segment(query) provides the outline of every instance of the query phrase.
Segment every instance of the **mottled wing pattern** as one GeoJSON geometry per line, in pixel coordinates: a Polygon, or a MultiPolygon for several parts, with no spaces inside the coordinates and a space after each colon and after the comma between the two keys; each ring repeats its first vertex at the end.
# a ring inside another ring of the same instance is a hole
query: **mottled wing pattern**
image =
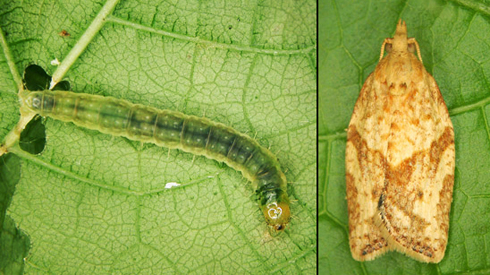
{"type": "Polygon", "coordinates": [[[387,251],[397,250],[423,262],[439,262],[444,256],[448,238],[449,218],[454,178],[455,152],[453,127],[449,117],[448,111],[435,80],[425,69],[422,63],[417,42],[412,38],[407,38],[406,24],[400,20],[394,38],[387,38],[383,44],[380,61],[375,70],[367,79],[357,100],[348,130],[346,152],[346,181],[349,218],[349,242],[353,258],[360,261],[371,260],[387,251]],[[383,58],[384,45],[389,45],[389,53],[383,58]],[[414,47],[417,51],[419,59],[412,52],[414,47]]]}
{"type": "Polygon", "coordinates": [[[376,144],[371,141],[378,140],[376,127],[380,125],[374,122],[376,114],[371,110],[377,105],[382,105],[381,98],[377,98],[375,91],[371,88],[374,81],[374,72],[367,79],[362,89],[354,110],[350,125],[349,124],[346,152],[346,178],[347,196],[349,216],[349,240],[350,246],[354,259],[362,261],[372,259],[388,250],[388,244],[375,222],[374,218],[377,212],[378,201],[384,186],[384,175],[383,171],[384,163],[384,159],[376,144]]]}
{"type": "MultiPolygon", "coordinates": [[[[432,76],[425,72],[423,81],[416,83],[409,83],[407,89],[411,91],[404,97],[396,97],[388,101],[390,122],[390,129],[387,144],[388,148],[385,171],[385,187],[382,193],[379,208],[379,226],[393,248],[423,262],[438,262],[442,260],[447,242],[449,223],[449,213],[451,204],[454,175],[454,156],[455,152],[453,127],[439,89],[432,76]]],[[[420,62],[413,57],[412,65],[420,64],[418,69],[426,71],[420,62]]]]}

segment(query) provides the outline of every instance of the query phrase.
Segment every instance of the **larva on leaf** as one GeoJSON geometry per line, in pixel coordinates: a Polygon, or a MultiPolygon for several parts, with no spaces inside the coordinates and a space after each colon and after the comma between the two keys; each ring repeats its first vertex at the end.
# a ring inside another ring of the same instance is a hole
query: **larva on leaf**
{"type": "Polygon", "coordinates": [[[259,145],[257,141],[223,124],[212,121],[206,118],[187,115],[176,111],[168,110],[161,110],[151,107],[132,103],[116,98],[57,90],[61,88],[66,88],[68,84],[60,82],[56,85],[54,90],[47,90],[43,74],[47,75],[42,68],[36,65],[31,65],[25,69],[26,90],[21,91],[22,107],[45,117],[49,117],[116,136],[122,136],[132,140],[151,143],[173,149],[178,149],[225,163],[229,166],[241,172],[254,186],[258,201],[267,223],[273,230],[279,232],[285,229],[290,219],[289,199],[287,192],[287,181],[276,157],[267,149],[259,145]]]}
{"type": "Polygon", "coordinates": [[[400,20],[397,26],[394,38],[386,38],[382,46],[380,60],[373,73],[369,75],[360,92],[348,129],[346,151],[346,185],[349,219],[349,242],[353,258],[360,261],[371,260],[388,251],[397,250],[419,261],[434,263],[440,262],[444,256],[448,239],[449,215],[451,205],[454,179],[455,157],[454,132],[447,108],[435,80],[424,68],[417,43],[414,38],[407,38],[406,23],[400,20]],[[389,53],[383,58],[384,49],[389,53]],[[418,59],[414,54],[416,48],[418,59]]]}

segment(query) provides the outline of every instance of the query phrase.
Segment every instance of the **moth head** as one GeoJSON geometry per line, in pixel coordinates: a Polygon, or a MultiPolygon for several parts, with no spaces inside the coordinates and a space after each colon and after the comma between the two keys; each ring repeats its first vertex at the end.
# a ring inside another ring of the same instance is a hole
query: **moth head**
{"type": "Polygon", "coordinates": [[[263,213],[268,224],[275,232],[281,232],[285,230],[289,222],[290,218],[290,211],[289,204],[285,202],[273,202],[263,207],[263,213]]]}
{"type": "Polygon", "coordinates": [[[406,23],[400,19],[398,24],[396,28],[395,34],[393,38],[392,47],[392,51],[399,52],[404,52],[408,50],[407,48],[408,44],[407,31],[406,23]]]}

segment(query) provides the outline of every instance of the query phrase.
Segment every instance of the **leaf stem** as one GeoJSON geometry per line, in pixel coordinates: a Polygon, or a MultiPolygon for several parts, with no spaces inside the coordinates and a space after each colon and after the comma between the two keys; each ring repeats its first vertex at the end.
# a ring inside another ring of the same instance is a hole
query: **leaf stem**
{"type": "Polygon", "coordinates": [[[21,117],[14,129],[13,129],[6,135],[2,144],[0,147],[0,156],[7,153],[9,148],[13,147],[19,141],[21,132],[25,129],[26,125],[32,120],[32,118],[37,114],[33,112],[22,112],[22,108],[21,111],[21,117]]]}
{"type": "Polygon", "coordinates": [[[0,29],[0,41],[4,54],[5,57],[7,61],[8,66],[12,74],[14,82],[16,83],[17,89],[19,92],[22,88],[23,82],[22,83],[22,78],[17,70],[14,60],[7,43],[4,33],[2,29],[0,29]]]}
{"type": "MultiPolygon", "coordinates": [[[[62,79],[68,70],[73,64],[85,49],[102,27],[106,21],[107,17],[111,14],[119,0],[108,0],[88,28],[68,54],[53,75],[51,83],[51,88],[62,79]]],[[[22,102],[21,104],[21,117],[15,128],[10,131],[5,137],[0,147],[0,156],[7,153],[9,149],[13,147],[20,140],[20,134],[25,128],[30,121],[36,114],[33,112],[22,108],[22,102]]],[[[22,78],[18,72],[9,49],[2,29],[0,31],[0,41],[8,64],[19,92],[19,98],[22,98],[21,94],[23,90],[24,92],[22,78]]]]}
{"type": "Polygon", "coordinates": [[[139,30],[151,33],[155,33],[163,36],[170,37],[180,40],[208,46],[221,49],[231,49],[237,51],[249,52],[266,54],[281,55],[291,55],[309,53],[316,50],[316,45],[312,45],[304,48],[287,50],[289,49],[282,50],[278,49],[262,49],[257,47],[245,45],[241,45],[217,42],[206,40],[202,38],[179,34],[150,27],[112,16],[107,17],[107,22],[112,22],[119,25],[126,26],[139,30]]]}
{"type": "Polygon", "coordinates": [[[66,73],[86,48],[100,30],[106,21],[107,17],[112,13],[119,0],[108,0],[99,12],[98,14],[68,54],[63,60],[60,65],[54,73],[52,77],[51,86],[50,88],[54,87],[55,84],[62,80],[62,79],[66,73]]]}

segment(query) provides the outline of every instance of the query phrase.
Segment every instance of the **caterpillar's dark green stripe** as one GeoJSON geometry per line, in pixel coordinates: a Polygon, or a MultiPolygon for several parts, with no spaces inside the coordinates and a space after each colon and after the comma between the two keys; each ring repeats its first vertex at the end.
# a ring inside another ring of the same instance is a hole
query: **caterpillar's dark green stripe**
{"type": "Polygon", "coordinates": [[[286,179],[275,156],[268,150],[260,145],[253,139],[229,127],[205,118],[186,115],[172,110],[160,110],[150,107],[131,103],[115,98],[61,91],[44,90],[31,92],[27,91],[22,96],[24,100],[24,106],[41,115],[50,117],[81,126],[117,136],[123,136],[136,141],[151,142],[161,146],[176,148],[223,162],[242,172],[244,176],[254,184],[261,208],[269,225],[278,230],[283,230],[290,218],[286,179]]]}

